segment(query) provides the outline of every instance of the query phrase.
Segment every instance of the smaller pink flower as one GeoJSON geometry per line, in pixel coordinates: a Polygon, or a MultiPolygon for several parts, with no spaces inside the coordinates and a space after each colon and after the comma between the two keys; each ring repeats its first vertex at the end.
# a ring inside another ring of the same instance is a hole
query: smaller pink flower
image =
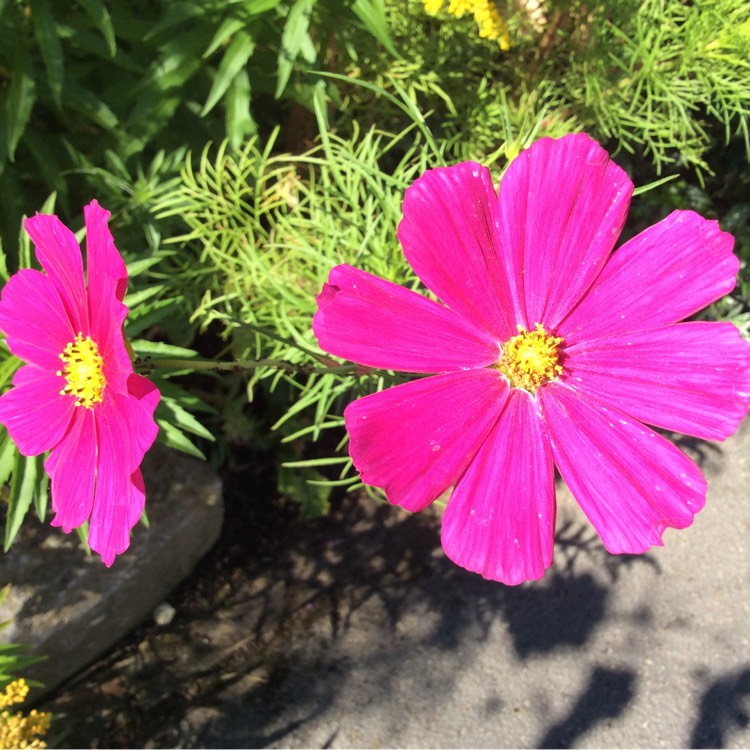
{"type": "Polygon", "coordinates": [[[611,553],[641,553],[661,543],[665,528],[687,528],[706,500],[706,483],[697,465],[649,425],[706,439],[724,439],[735,431],[750,407],[750,347],[731,323],[684,320],[733,289],[739,265],[730,235],[692,211],[676,211],[612,252],[626,218],[633,186],[626,173],[585,133],[555,140],[543,138],[512,162],[496,192],[488,170],[473,161],[427,171],[407,190],[398,233],[407,261],[438,302],[347,265],[335,266],[321,292],[312,326],[323,350],[366,366],[430,375],[354,401],[344,410],[352,460],[366,483],[383,488],[390,502],[416,512],[453,488],[442,522],[442,544],[449,559],[487,578],[513,584],[541,577],[552,561],[556,508],[554,474],[556,467],[611,553]]]}
{"type": "Polygon", "coordinates": [[[66,533],[90,520],[88,542],[108,567],[129,545],[130,532],[144,510],[145,494],[140,467],[144,454],[154,442],[158,429],[152,417],[161,395],[152,383],[133,371],[122,329],[128,311],[123,302],[128,273],[107,225],[110,214],[95,201],[84,208],[87,238],[87,271],[84,275],[81,250],[73,233],[54,215],[38,215],[25,221],[25,229],[36,246],[36,255],[44,272],[24,268],[8,280],[0,300],[0,329],[6,334],[9,351],[27,363],[16,372],[12,388],[0,398],[0,420],[23,455],[32,456],[51,451],[44,465],[51,478],[53,525],[62,527],[66,533]]]}

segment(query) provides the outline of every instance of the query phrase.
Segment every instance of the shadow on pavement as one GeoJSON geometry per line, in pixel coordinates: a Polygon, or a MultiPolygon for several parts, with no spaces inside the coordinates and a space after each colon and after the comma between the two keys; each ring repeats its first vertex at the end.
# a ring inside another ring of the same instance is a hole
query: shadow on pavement
{"type": "Polygon", "coordinates": [[[609,719],[613,719],[620,715],[634,696],[635,674],[627,670],[598,667],[591,674],[586,690],[582,693],[566,718],[562,721],[552,726],[535,746],[545,748],[569,748],[573,746],[576,739],[583,735],[599,722],[609,719]]]}
{"type": "MultiPolygon", "coordinates": [[[[442,554],[437,511],[412,515],[368,499],[348,496],[326,517],[303,525],[273,507],[274,529],[265,528],[263,518],[244,519],[239,527],[253,531],[226,538],[171,600],[178,614],[169,626],[144,625],[106,657],[71,682],[44,707],[55,712],[70,729],[67,743],[78,746],[225,747],[283,745],[293,741],[292,735],[318,716],[333,716],[338,699],[356,682],[369,702],[389,699],[393,692],[425,694],[437,705],[450,700],[453,685],[479,656],[479,646],[496,623],[506,628],[513,649],[520,660],[559,649],[583,648],[606,617],[609,588],[629,565],[644,564],[659,569],[649,557],[608,556],[591,529],[572,522],[560,524],[555,566],[542,581],[513,588],[485,580],[450,563],[442,554]],[[598,580],[578,564],[585,559],[589,572],[593,556],[598,580]]],[[[596,722],[621,712],[633,693],[634,676],[629,673],[598,669],[566,721],[550,729],[543,744],[564,743],[596,722]]],[[[336,727],[321,744],[335,742],[336,727]]],[[[403,705],[404,718],[414,708],[403,705]]]]}
{"type": "Polygon", "coordinates": [[[725,748],[728,737],[734,730],[747,728],[750,723],[750,667],[741,671],[733,673],[715,681],[704,693],[700,702],[698,718],[690,739],[690,748],[725,748]]]}

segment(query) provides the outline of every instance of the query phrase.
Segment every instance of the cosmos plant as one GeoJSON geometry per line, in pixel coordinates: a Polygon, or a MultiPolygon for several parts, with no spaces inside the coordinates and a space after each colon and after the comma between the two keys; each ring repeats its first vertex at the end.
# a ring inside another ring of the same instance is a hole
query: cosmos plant
{"type": "Polygon", "coordinates": [[[554,473],[556,466],[610,553],[640,553],[662,543],[664,529],[688,527],[705,502],[706,483],[697,465],[653,427],[721,441],[735,431],[750,406],[750,347],[731,322],[683,321],[733,289],[739,267],[730,235],[692,211],[676,211],[613,251],[627,214],[633,186],[625,172],[587,134],[573,134],[557,140],[542,138],[509,165],[497,193],[487,169],[472,162],[426,171],[406,192],[398,235],[407,261],[439,302],[345,264],[334,267],[320,295],[313,328],[323,350],[365,366],[429,375],[352,402],[344,412],[352,459],[364,482],[383,489],[390,502],[418,512],[452,487],[442,523],[442,544],[451,560],[490,579],[512,584],[540,578],[552,562],[556,511],[554,473]]]}
{"type": "Polygon", "coordinates": [[[32,456],[50,451],[44,467],[50,476],[54,524],[67,532],[89,521],[88,542],[108,567],[129,545],[130,531],[144,512],[145,492],[139,464],[158,433],[153,417],[160,393],[150,381],[134,372],[122,330],[128,310],[123,303],[128,273],[107,226],[110,214],[95,201],[84,208],[87,240],[87,266],[85,274],[81,250],[73,233],[54,215],[38,215],[25,221],[25,228],[36,247],[36,256],[43,270],[23,269],[8,280],[0,299],[0,329],[5,333],[10,351],[28,364],[16,371],[12,388],[0,398],[0,420],[23,455],[32,456]]]}

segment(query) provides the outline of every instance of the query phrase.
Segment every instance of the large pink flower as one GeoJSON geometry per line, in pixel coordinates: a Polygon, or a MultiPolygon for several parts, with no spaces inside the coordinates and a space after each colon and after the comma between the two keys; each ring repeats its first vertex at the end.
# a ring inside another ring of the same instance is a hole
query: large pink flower
{"type": "Polygon", "coordinates": [[[709,439],[723,439],[734,432],[750,407],[750,348],[730,322],[679,322],[732,290],[738,268],[732,237],[691,211],[677,211],[612,252],[625,220],[633,186],[627,176],[590,137],[578,134],[539,141],[508,166],[497,195],[487,169],[473,162],[427,171],[407,190],[398,235],[410,266],[443,304],[344,264],[333,268],[319,298],[313,328],[323,350],[370,367],[433,374],[354,401],[344,411],[352,458],[365,483],[383,488],[391,502],[417,512],[453,486],[442,524],[442,544],[451,560],[490,579],[512,584],[541,577],[552,561],[555,520],[555,465],[611,553],[640,553],[660,543],[665,527],[685,528],[705,503],[706,484],[699,468],[676,447],[645,424],[709,439]]]}
{"type": "Polygon", "coordinates": [[[50,450],[45,467],[51,478],[52,507],[56,515],[52,523],[68,532],[90,519],[88,542],[108,566],[128,547],[130,531],[142,514],[146,497],[139,465],[158,432],[153,416],[160,394],[150,381],[134,373],[121,328],[128,311],[123,303],[128,273],[107,225],[110,214],[94,201],[84,209],[87,238],[87,272],[84,276],[81,251],[73,233],[54,215],[38,215],[25,221],[25,229],[36,246],[36,254],[44,272],[23,268],[8,281],[0,300],[0,328],[6,335],[10,352],[29,363],[16,371],[13,388],[0,398],[0,420],[23,455],[32,456],[50,450]]]}

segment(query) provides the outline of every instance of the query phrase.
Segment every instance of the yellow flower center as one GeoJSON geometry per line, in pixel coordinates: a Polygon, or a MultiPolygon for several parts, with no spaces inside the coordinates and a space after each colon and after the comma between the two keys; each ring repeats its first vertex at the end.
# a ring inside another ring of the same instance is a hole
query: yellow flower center
{"type": "Polygon", "coordinates": [[[96,343],[87,335],[84,339],[83,334],[79,332],[74,340],[68,344],[59,356],[65,365],[63,370],[57,372],[57,376],[65,376],[66,384],[59,394],[73,396],[76,400],[76,406],[83,406],[90,409],[97,403],[102,403],[102,393],[106,383],[103,373],[103,360],[100,354],[96,343]]]}
{"type": "Polygon", "coordinates": [[[562,372],[562,366],[558,364],[559,354],[558,348],[563,339],[548,334],[541,324],[537,323],[534,331],[526,331],[519,325],[519,334],[510,339],[502,348],[502,354],[496,366],[507,378],[511,387],[522,389],[533,394],[543,385],[550,380],[556,379],[562,372]]]}

